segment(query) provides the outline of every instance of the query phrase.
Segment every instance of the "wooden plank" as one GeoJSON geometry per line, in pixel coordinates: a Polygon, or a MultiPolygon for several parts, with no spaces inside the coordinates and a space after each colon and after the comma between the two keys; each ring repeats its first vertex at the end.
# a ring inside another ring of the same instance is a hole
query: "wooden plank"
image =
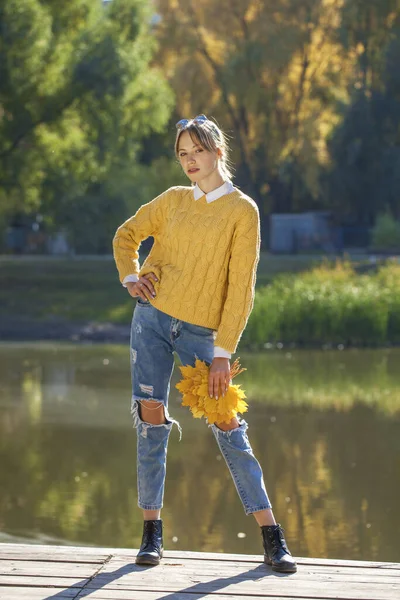
{"type": "Polygon", "coordinates": [[[101,564],[110,555],[110,551],[99,551],[95,548],[89,547],[49,546],[35,545],[24,545],[0,543],[0,560],[42,560],[85,563],[84,562],[101,564]]]}
{"type": "MultiPolygon", "coordinates": [[[[51,598],[55,600],[66,600],[75,599],[77,592],[76,588],[61,590],[55,590],[51,588],[31,588],[27,589],[26,587],[4,587],[0,586],[0,600],[47,600],[51,598]]],[[[132,593],[131,595],[131,600],[132,600],[132,593]]]]}
{"type": "MultiPolygon", "coordinates": [[[[237,572],[233,570],[219,573],[215,572],[192,571],[182,568],[176,570],[151,572],[152,581],[163,583],[171,581],[175,584],[183,585],[190,581],[197,583],[205,583],[218,579],[222,581],[233,579],[238,582],[258,582],[269,579],[288,579],[289,574],[276,573],[271,570],[263,569],[244,572],[237,572]]],[[[310,582],[317,582],[324,583],[328,581],[339,584],[343,583],[362,585],[368,585],[373,584],[392,587],[400,590],[400,582],[398,578],[386,577],[377,577],[369,575],[351,575],[340,573],[327,572],[321,573],[315,572],[304,572],[300,571],[296,574],[290,574],[290,579],[295,579],[298,585],[306,584],[310,582]]],[[[116,581],[118,585],[129,585],[133,583],[140,585],[146,585],[149,580],[148,571],[141,571],[131,568],[121,568],[108,573],[100,572],[93,581],[102,585],[116,581]]]]}
{"type": "MultiPolygon", "coordinates": [[[[167,558],[196,559],[217,561],[250,562],[263,563],[263,555],[228,554],[222,553],[191,552],[178,551],[166,551],[164,555],[167,558]]],[[[400,570],[400,563],[394,562],[362,561],[356,561],[336,559],[315,558],[301,557],[296,557],[296,560],[299,565],[309,565],[348,566],[358,566],[364,568],[383,568],[400,570]]],[[[120,552],[114,551],[112,556],[118,556],[120,552]]]]}
{"type": "Polygon", "coordinates": [[[21,562],[32,562],[30,561],[49,563],[56,563],[58,562],[72,564],[77,564],[100,565],[111,555],[105,556],[101,558],[97,557],[90,557],[86,558],[85,555],[74,554],[66,555],[65,554],[45,555],[26,554],[20,555],[16,553],[12,555],[5,556],[0,553],[0,561],[4,561],[4,562],[17,560],[21,562]]]}
{"type": "MultiPolygon", "coordinates": [[[[132,591],[120,590],[97,590],[92,592],[87,596],[84,591],[78,596],[76,600],[80,600],[86,598],[89,600],[205,600],[259,600],[260,596],[249,595],[213,594],[194,594],[180,593],[166,594],[165,592],[143,591],[144,590],[136,591],[133,595],[132,591]]],[[[299,600],[298,597],[267,595],[262,595],[269,600],[299,600]]],[[[311,600],[325,600],[321,597],[319,598],[314,598],[311,600]]]]}
{"type": "MultiPolygon", "coordinates": [[[[96,590],[87,595],[84,590],[78,597],[75,589],[68,590],[59,590],[55,591],[50,588],[31,588],[27,591],[27,587],[0,587],[0,600],[71,600],[69,599],[79,600],[85,598],[89,600],[200,600],[198,596],[194,595],[177,593],[166,598],[165,592],[155,592],[141,591],[133,596],[132,591],[116,590],[108,590],[110,591],[96,590]]],[[[235,598],[231,595],[219,594],[207,594],[201,596],[201,600],[233,600],[235,598]]],[[[296,597],[268,596],[268,600],[299,600],[296,597]]],[[[254,596],[241,595],[239,600],[255,600],[254,596]]]]}
{"type": "Polygon", "coordinates": [[[101,589],[105,593],[124,590],[130,592],[132,597],[137,599],[143,591],[152,591],[171,595],[179,592],[187,594],[187,598],[202,597],[207,594],[221,593],[239,598],[246,595],[254,598],[274,596],[291,597],[314,600],[318,599],[331,600],[398,600],[400,590],[375,584],[370,584],[366,586],[344,582],[340,584],[334,584],[328,580],[323,587],[320,582],[310,582],[306,585],[299,586],[295,580],[289,584],[285,579],[285,584],[278,580],[271,581],[266,585],[258,585],[254,582],[249,583],[241,582],[221,582],[217,581],[180,586],[172,583],[163,583],[159,585],[149,582],[141,586],[136,584],[129,585],[125,583],[121,585],[97,585],[101,582],[94,581],[85,588],[86,593],[101,589]]]}
{"type": "Polygon", "coordinates": [[[15,560],[4,561],[0,560],[0,576],[5,575],[21,576],[32,575],[70,577],[90,578],[97,572],[103,563],[99,564],[95,564],[85,563],[85,564],[65,562],[25,561],[15,560]]]}
{"type": "MultiPolygon", "coordinates": [[[[19,552],[30,551],[50,553],[60,551],[70,553],[75,553],[78,551],[83,554],[92,554],[96,555],[109,554],[112,548],[107,548],[92,546],[57,545],[49,544],[30,544],[10,543],[0,542],[0,553],[4,550],[10,552],[14,551],[19,552]]],[[[135,551],[128,548],[114,548],[114,550],[120,550],[122,553],[135,551]]]]}
{"type": "Polygon", "coordinates": [[[37,575],[33,576],[24,576],[2,575],[0,577],[0,586],[30,586],[43,587],[51,585],[52,586],[64,588],[75,587],[80,589],[90,582],[90,578],[85,578],[81,579],[77,578],[57,577],[49,577],[37,575]]]}
{"type": "MultiPolygon", "coordinates": [[[[259,600],[264,597],[268,600],[332,600],[323,595],[305,596],[295,596],[267,593],[264,592],[250,595],[241,593],[218,593],[208,592],[193,593],[177,592],[169,593],[164,591],[130,590],[117,589],[113,590],[109,589],[91,591],[89,596],[85,590],[75,600],[80,600],[85,598],[89,600],[205,600],[259,600]]],[[[368,596],[364,596],[362,600],[383,600],[380,598],[375,598],[368,596]]],[[[353,600],[352,598],[346,597],[345,600],[353,600]]]]}
{"type": "MultiPolygon", "coordinates": [[[[251,563],[216,563],[209,561],[181,561],[164,559],[157,569],[161,577],[174,577],[174,580],[182,574],[183,577],[200,575],[212,577],[217,576],[234,576],[240,578],[254,578],[265,577],[272,572],[276,576],[287,576],[274,572],[268,565],[255,565],[251,563]]],[[[389,583],[395,585],[400,583],[400,571],[392,570],[384,570],[377,568],[363,569],[359,567],[346,567],[348,568],[320,566],[299,566],[296,578],[303,580],[323,580],[327,578],[337,581],[389,583]]],[[[147,568],[128,563],[117,557],[110,560],[100,572],[101,576],[110,575],[117,572],[123,575],[130,573],[140,573],[147,568]]],[[[154,578],[159,577],[154,572],[154,578]]]]}

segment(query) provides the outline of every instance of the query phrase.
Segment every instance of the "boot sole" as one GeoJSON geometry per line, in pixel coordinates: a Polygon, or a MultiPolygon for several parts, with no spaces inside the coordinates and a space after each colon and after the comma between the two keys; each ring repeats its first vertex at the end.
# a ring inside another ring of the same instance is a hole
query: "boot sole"
{"type": "Polygon", "coordinates": [[[149,555],[145,555],[136,557],[135,564],[140,565],[144,565],[155,566],[159,565],[161,560],[163,556],[162,552],[161,555],[158,559],[149,555]]]}
{"type": "Polygon", "coordinates": [[[272,565],[272,561],[266,556],[264,554],[264,563],[272,567],[272,570],[283,573],[292,573],[297,572],[297,565],[291,566],[281,567],[273,565],[272,565]]]}

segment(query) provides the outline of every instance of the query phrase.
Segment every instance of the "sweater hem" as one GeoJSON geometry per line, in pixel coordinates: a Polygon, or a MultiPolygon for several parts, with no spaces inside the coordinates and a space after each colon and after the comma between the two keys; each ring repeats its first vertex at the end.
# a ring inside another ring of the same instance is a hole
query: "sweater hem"
{"type": "MultiPolygon", "coordinates": [[[[210,328],[217,332],[219,324],[220,323],[207,321],[207,322],[197,319],[193,319],[191,315],[180,312],[176,312],[170,309],[170,304],[168,304],[158,301],[157,297],[154,299],[150,299],[150,303],[156,308],[161,311],[173,318],[187,322],[191,324],[203,327],[210,328]]],[[[229,351],[228,347],[225,349],[229,351]]]]}
{"type": "Polygon", "coordinates": [[[217,332],[216,338],[214,340],[214,345],[222,348],[233,355],[236,352],[237,344],[235,346],[235,341],[230,337],[219,334],[218,331],[219,324],[216,324],[216,322],[202,321],[198,319],[194,319],[191,315],[187,315],[181,312],[175,312],[174,310],[170,310],[170,304],[166,305],[165,303],[161,302],[157,299],[150,299],[150,303],[157,309],[172,317],[189,323],[195,325],[212,329],[217,332]]]}

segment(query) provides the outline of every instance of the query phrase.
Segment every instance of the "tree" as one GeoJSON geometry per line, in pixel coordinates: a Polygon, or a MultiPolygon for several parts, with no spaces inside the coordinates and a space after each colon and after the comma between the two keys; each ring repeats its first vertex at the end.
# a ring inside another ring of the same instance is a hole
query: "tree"
{"type": "Polygon", "coordinates": [[[325,142],[327,134],[337,123],[336,108],[337,98],[346,88],[347,79],[346,58],[342,45],[334,38],[339,24],[341,2],[337,0],[267,0],[263,2],[244,0],[222,0],[216,3],[211,0],[157,0],[157,6],[162,18],[156,31],[160,44],[159,59],[177,96],[177,113],[182,116],[194,115],[200,112],[215,116],[234,138],[238,182],[256,199],[264,216],[271,211],[290,211],[313,207],[319,198],[319,172],[327,157],[325,142]]]}
{"type": "Polygon", "coordinates": [[[378,3],[371,0],[360,2],[345,2],[343,9],[343,17],[338,34],[347,52],[355,56],[353,72],[349,87],[350,102],[341,106],[342,120],[329,141],[329,148],[332,164],[325,178],[325,187],[330,206],[344,219],[370,227],[374,224],[377,214],[388,210],[395,218],[400,218],[400,133],[400,82],[398,74],[398,63],[400,59],[399,10],[397,0],[388,0],[378,3]]]}
{"type": "Polygon", "coordinates": [[[66,224],[73,229],[80,219],[79,201],[85,200],[91,216],[96,215],[101,229],[103,209],[107,208],[108,228],[118,224],[124,209],[125,199],[109,175],[130,167],[136,161],[144,138],[152,132],[162,132],[169,117],[174,97],[160,70],[150,64],[156,48],[151,29],[151,11],[149,6],[139,0],[115,0],[107,6],[88,0],[3,0],[0,10],[0,205],[0,210],[6,215],[16,210],[24,212],[34,210],[43,212],[49,226],[66,224]],[[111,186],[115,197],[110,197],[107,186],[111,186]]]}

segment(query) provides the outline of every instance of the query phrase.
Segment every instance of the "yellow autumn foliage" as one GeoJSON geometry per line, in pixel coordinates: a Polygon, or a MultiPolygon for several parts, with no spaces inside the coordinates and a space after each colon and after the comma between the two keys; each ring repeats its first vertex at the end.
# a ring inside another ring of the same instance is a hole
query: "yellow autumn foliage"
{"type": "MultiPolygon", "coordinates": [[[[246,395],[239,385],[230,384],[227,391],[224,396],[220,395],[218,399],[208,396],[208,388],[209,368],[205,362],[196,358],[195,366],[188,365],[179,367],[184,378],[174,386],[183,394],[182,405],[189,407],[194,417],[199,418],[205,417],[209,424],[218,423],[228,423],[240,413],[245,413],[248,409],[248,405],[245,400],[246,395]]],[[[231,367],[231,380],[240,373],[246,369],[241,368],[237,358],[231,367]]]]}

